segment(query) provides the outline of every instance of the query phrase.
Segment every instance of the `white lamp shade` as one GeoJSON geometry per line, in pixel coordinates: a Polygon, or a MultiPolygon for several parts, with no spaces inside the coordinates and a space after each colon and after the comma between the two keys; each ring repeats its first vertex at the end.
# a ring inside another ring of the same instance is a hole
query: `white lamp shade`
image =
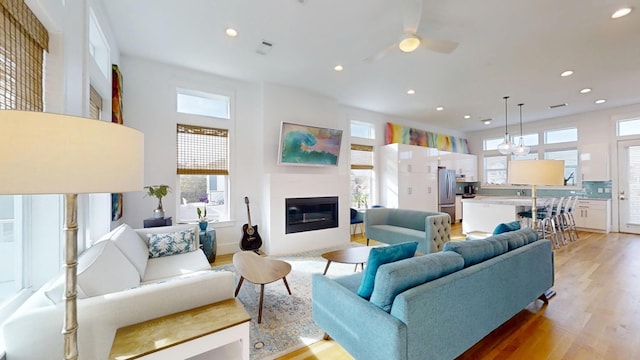
{"type": "Polygon", "coordinates": [[[0,110],[0,194],[65,194],[126,192],[143,190],[144,159],[144,138],[141,132],[115,123],[57,114],[10,110],[0,110]]]}
{"type": "Polygon", "coordinates": [[[508,179],[510,184],[527,185],[564,185],[564,160],[516,160],[508,162],[508,179]]]}

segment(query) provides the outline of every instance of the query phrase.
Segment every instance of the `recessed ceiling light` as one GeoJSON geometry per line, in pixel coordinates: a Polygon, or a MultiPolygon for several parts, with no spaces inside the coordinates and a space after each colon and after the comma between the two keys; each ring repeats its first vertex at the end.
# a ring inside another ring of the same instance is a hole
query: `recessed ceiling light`
{"type": "Polygon", "coordinates": [[[599,99],[594,102],[597,104],[601,104],[606,102],[606,99],[599,99]]]}
{"type": "Polygon", "coordinates": [[[411,95],[415,94],[415,90],[411,89],[407,91],[407,94],[411,95]]]}
{"type": "Polygon", "coordinates": [[[580,90],[580,93],[585,94],[590,92],[593,90],[590,88],[584,88],[580,90]]]}
{"type": "Polygon", "coordinates": [[[336,65],[335,67],[334,65],[334,70],[338,72],[342,71],[344,69],[342,65],[336,65]]]}
{"type": "Polygon", "coordinates": [[[569,76],[573,74],[573,71],[571,70],[567,70],[561,73],[562,78],[563,77],[569,76]]]}
{"type": "Polygon", "coordinates": [[[484,124],[487,125],[491,124],[491,120],[493,119],[485,119],[483,120],[480,121],[484,124]]]}
{"type": "Polygon", "coordinates": [[[615,11],[611,16],[612,19],[615,19],[626,16],[627,15],[632,11],[632,8],[628,7],[624,8],[622,8],[615,11]]]}
{"type": "Polygon", "coordinates": [[[468,115],[464,115],[465,120],[466,119],[468,119],[472,116],[468,115]]]}
{"type": "Polygon", "coordinates": [[[436,108],[436,111],[441,111],[445,109],[441,106],[440,106],[436,108]]]}
{"type": "Polygon", "coordinates": [[[226,35],[230,37],[235,37],[239,34],[238,33],[235,29],[231,28],[227,28],[225,31],[226,35]]]}

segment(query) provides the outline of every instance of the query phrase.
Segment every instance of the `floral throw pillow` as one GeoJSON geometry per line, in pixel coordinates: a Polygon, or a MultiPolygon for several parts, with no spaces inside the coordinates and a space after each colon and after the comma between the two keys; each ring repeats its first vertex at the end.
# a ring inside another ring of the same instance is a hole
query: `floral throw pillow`
{"type": "Polygon", "coordinates": [[[153,233],[147,234],[149,241],[149,257],[153,258],[191,252],[195,250],[195,233],[194,229],[188,229],[183,231],[168,233],[153,233]]]}

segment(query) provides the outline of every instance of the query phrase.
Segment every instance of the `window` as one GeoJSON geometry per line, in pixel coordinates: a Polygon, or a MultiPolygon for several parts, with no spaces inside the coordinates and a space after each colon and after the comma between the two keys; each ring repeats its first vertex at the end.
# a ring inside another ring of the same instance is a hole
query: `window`
{"type": "Polygon", "coordinates": [[[501,155],[503,156],[484,156],[484,182],[488,184],[507,184],[507,156],[501,155]]]}
{"type": "Polygon", "coordinates": [[[573,142],[578,140],[578,133],[577,128],[566,128],[568,129],[553,130],[545,131],[545,144],[553,144],[569,142],[573,142]]]}
{"type": "Polygon", "coordinates": [[[351,120],[350,125],[350,136],[371,139],[375,139],[375,129],[374,125],[369,123],[357,121],[355,120],[351,120]]]}
{"type": "Polygon", "coordinates": [[[564,160],[564,167],[565,165],[564,173],[565,185],[575,185],[577,182],[576,178],[578,161],[578,153],[577,149],[569,149],[565,150],[551,151],[546,151],[544,155],[546,160],[564,160]]]}
{"type": "Polygon", "coordinates": [[[495,139],[483,139],[483,150],[487,151],[488,150],[497,150],[497,146],[503,142],[505,138],[497,138],[495,139]]]}
{"type": "MultiPolygon", "coordinates": [[[[12,109],[32,111],[43,111],[43,58],[48,45],[48,32],[23,1],[7,2],[0,2],[0,109],[12,109]]],[[[23,262],[30,255],[29,251],[31,247],[23,243],[28,240],[23,237],[22,196],[0,196],[0,303],[25,288],[28,277],[23,262]]]]}
{"type": "Polygon", "coordinates": [[[177,89],[177,112],[181,113],[219,118],[224,119],[230,119],[230,97],[222,95],[214,94],[193,90],[181,89],[177,89]]]}
{"type": "Polygon", "coordinates": [[[179,177],[180,198],[179,215],[179,221],[197,221],[197,208],[206,206],[207,212],[207,220],[212,221],[223,221],[229,219],[228,192],[229,181],[228,176],[228,167],[229,161],[228,130],[189,125],[177,124],[177,173],[179,177]]]}
{"type": "MultiPolygon", "coordinates": [[[[537,133],[533,133],[535,134],[525,134],[522,136],[524,143],[525,146],[535,146],[539,145],[539,137],[537,133]]],[[[515,139],[515,143],[518,144],[520,140],[520,136],[515,139]]]]}
{"type": "Polygon", "coordinates": [[[366,145],[352,144],[351,147],[351,207],[359,209],[362,208],[367,208],[369,203],[372,199],[371,190],[373,187],[373,154],[374,156],[373,146],[366,145]]]}
{"type": "Polygon", "coordinates": [[[640,134],[640,118],[634,118],[630,119],[626,119],[617,121],[617,136],[621,136],[636,135],[640,134]]]}
{"type": "Polygon", "coordinates": [[[111,68],[110,51],[106,39],[94,13],[93,9],[90,9],[89,26],[89,54],[94,60],[97,66],[106,79],[108,79],[111,68]]]}

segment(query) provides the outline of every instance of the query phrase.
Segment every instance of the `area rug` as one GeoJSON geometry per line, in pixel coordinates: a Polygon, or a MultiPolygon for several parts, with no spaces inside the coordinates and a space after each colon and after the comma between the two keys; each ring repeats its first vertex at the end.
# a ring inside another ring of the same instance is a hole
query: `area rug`
{"type": "MultiPolygon", "coordinates": [[[[245,280],[238,295],[251,317],[250,330],[250,356],[252,360],[273,359],[320,340],[324,334],[323,330],[318,327],[312,319],[311,286],[312,273],[322,274],[326,265],[327,261],[321,257],[322,253],[347,247],[344,246],[311,251],[288,256],[275,256],[270,258],[286,261],[292,265],[292,272],[286,277],[293,295],[289,295],[282,280],[265,285],[263,311],[261,324],[257,323],[260,287],[245,280]]],[[[343,276],[354,272],[355,265],[332,262],[327,273],[327,277],[334,277],[343,276]]],[[[227,270],[235,272],[233,264],[213,268],[227,270]]],[[[239,280],[239,276],[236,272],[236,286],[239,280]]]]}

